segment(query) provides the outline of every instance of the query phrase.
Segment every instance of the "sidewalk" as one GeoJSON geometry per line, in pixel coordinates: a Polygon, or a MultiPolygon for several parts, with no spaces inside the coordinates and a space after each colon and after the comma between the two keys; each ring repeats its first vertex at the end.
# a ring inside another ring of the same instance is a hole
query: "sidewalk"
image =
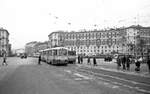
{"type": "Polygon", "coordinates": [[[120,69],[121,70],[117,70],[117,64],[113,62],[106,62],[102,59],[98,59],[96,60],[97,62],[97,66],[93,66],[93,62],[92,61],[94,60],[91,59],[91,64],[87,64],[87,59],[84,59],[83,62],[83,64],[77,64],[77,66],[82,67],[86,67],[91,68],[100,69],[108,71],[118,72],[132,75],[136,75],[146,77],[150,77],[150,72],[149,74],[147,64],[141,64],[140,71],[141,72],[136,72],[135,69],[135,64],[131,64],[130,66],[130,70],[129,71],[127,70],[122,70],[122,65],[120,69]]]}

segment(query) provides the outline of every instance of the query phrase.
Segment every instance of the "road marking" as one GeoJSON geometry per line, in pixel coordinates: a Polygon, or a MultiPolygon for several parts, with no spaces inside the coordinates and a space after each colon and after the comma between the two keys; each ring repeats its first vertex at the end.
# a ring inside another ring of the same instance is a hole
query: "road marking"
{"type": "Polygon", "coordinates": [[[118,88],[120,87],[115,85],[111,88],[118,88]]]}
{"type": "Polygon", "coordinates": [[[79,80],[83,80],[80,78],[77,78],[73,79],[78,81],[79,80]]]}
{"type": "Polygon", "coordinates": [[[78,73],[74,73],[73,75],[80,77],[84,79],[88,79],[86,80],[91,79],[93,78],[86,76],[85,76],[78,73]]]}
{"type": "Polygon", "coordinates": [[[71,70],[64,70],[65,72],[70,73],[71,73],[71,70]]]}

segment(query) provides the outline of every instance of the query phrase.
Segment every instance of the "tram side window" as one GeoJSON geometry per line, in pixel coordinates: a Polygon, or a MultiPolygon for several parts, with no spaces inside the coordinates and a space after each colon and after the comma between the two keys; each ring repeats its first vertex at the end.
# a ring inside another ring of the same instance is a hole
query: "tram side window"
{"type": "Polygon", "coordinates": [[[60,50],[60,55],[67,55],[67,50],[63,49],[60,50]]]}
{"type": "Polygon", "coordinates": [[[74,51],[68,51],[68,54],[72,56],[75,56],[76,54],[76,52],[74,51]]]}
{"type": "Polygon", "coordinates": [[[52,50],[50,50],[49,53],[50,56],[52,56],[52,50]]]}
{"type": "Polygon", "coordinates": [[[54,56],[57,55],[57,50],[53,50],[53,54],[54,56]]]}
{"type": "Polygon", "coordinates": [[[43,54],[46,55],[46,52],[44,50],[43,54]]]}
{"type": "Polygon", "coordinates": [[[46,51],[46,55],[48,55],[48,53],[50,52],[46,51]]]}

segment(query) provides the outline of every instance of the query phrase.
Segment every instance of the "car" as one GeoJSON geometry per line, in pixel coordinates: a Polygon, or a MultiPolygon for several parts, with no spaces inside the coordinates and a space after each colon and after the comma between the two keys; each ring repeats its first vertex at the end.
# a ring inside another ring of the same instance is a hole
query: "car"
{"type": "Polygon", "coordinates": [[[22,54],[20,57],[22,58],[20,59],[27,58],[27,54],[23,53],[25,54],[22,54]]]}
{"type": "Polygon", "coordinates": [[[106,56],[104,59],[104,61],[110,61],[108,62],[112,61],[112,57],[110,56],[106,56]]]}

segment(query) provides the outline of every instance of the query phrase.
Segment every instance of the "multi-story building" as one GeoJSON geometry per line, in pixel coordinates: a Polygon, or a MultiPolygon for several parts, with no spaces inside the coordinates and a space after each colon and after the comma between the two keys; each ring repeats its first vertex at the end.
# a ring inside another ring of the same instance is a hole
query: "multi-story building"
{"type": "Polygon", "coordinates": [[[123,29],[120,29],[116,30],[112,29],[110,30],[105,31],[103,30],[88,31],[72,32],[64,32],[60,31],[54,32],[49,35],[49,39],[51,47],[58,46],[64,46],[71,50],[75,50],[77,54],[93,55],[100,54],[107,54],[113,52],[120,52],[122,51],[120,39],[122,37],[123,29]]]}
{"type": "Polygon", "coordinates": [[[44,42],[40,42],[35,41],[27,43],[25,47],[25,53],[26,51],[27,55],[32,56],[37,53],[39,53],[40,50],[43,50],[48,48],[48,42],[46,41],[44,42]]]}
{"type": "Polygon", "coordinates": [[[145,37],[146,39],[144,40],[149,40],[146,42],[150,42],[149,37],[150,37],[149,32],[150,32],[150,28],[141,27],[137,26],[133,26],[125,28],[121,28],[106,30],[97,30],[89,31],[69,32],[65,32],[61,31],[53,32],[48,36],[49,38],[49,43],[50,47],[61,46],[67,47],[68,49],[76,51],[77,54],[93,55],[100,54],[109,54],[115,52],[120,53],[124,53],[129,54],[130,52],[129,48],[127,44],[132,43],[132,44],[136,44],[137,42],[136,36],[139,35],[140,35],[144,38],[145,37]],[[124,40],[122,39],[125,38],[124,40]],[[138,29],[139,28],[141,29],[138,29]]]}
{"type": "Polygon", "coordinates": [[[34,53],[37,53],[41,50],[47,49],[48,47],[48,42],[46,41],[44,42],[39,42],[35,45],[34,46],[34,53]]]}
{"type": "Polygon", "coordinates": [[[39,42],[35,41],[34,41],[27,43],[25,46],[25,54],[26,52],[28,56],[33,56],[33,54],[35,50],[33,49],[35,49],[34,46],[39,42]]]}
{"type": "Polygon", "coordinates": [[[6,29],[0,28],[0,54],[1,56],[3,52],[6,52],[7,55],[9,55],[10,51],[9,36],[9,33],[6,29]]]}
{"type": "MultiPolygon", "coordinates": [[[[141,40],[145,41],[144,42],[143,46],[144,48],[143,47],[144,50],[143,51],[145,55],[147,53],[147,49],[149,49],[150,45],[150,27],[143,27],[139,25],[137,26],[132,25],[134,26],[131,26],[127,28],[126,29],[127,36],[126,34],[127,42],[127,44],[134,44],[134,45],[138,44],[139,40],[138,38],[137,40],[137,36],[139,36],[141,40]]],[[[134,51],[134,54],[138,54],[136,55],[140,54],[139,51],[134,51]]],[[[129,51],[131,50],[128,49],[128,53],[131,53],[129,51]]],[[[139,50],[137,49],[135,48],[135,50],[139,50]]]]}
{"type": "Polygon", "coordinates": [[[21,54],[25,53],[25,49],[23,48],[19,48],[21,49],[15,49],[14,55],[15,54],[18,56],[22,55],[21,54]]]}

